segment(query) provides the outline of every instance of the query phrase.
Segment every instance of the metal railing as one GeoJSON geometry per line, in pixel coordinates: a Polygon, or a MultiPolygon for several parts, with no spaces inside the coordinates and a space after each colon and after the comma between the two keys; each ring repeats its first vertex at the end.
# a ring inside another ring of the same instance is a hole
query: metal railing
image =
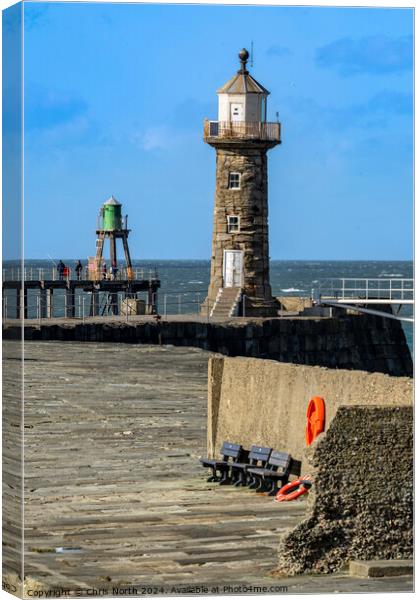
{"type": "Polygon", "coordinates": [[[79,272],[67,266],[65,271],[60,274],[56,267],[44,268],[29,267],[23,269],[18,267],[5,268],[2,273],[4,281],[68,281],[87,280],[93,281],[106,280],[125,281],[129,279],[133,280],[156,280],[158,276],[156,269],[135,268],[127,269],[126,267],[120,268],[113,274],[108,268],[106,272],[101,269],[91,270],[86,266],[79,272]]]}
{"type": "Polygon", "coordinates": [[[249,139],[268,141],[280,141],[281,127],[280,123],[276,122],[265,123],[257,122],[240,122],[218,121],[210,121],[206,119],[204,123],[204,138],[249,139]]]}
{"type": "MultiPolygon", "coordinates": [[[[41,321],[55,318],[76,319],[84,320],[89,317],[126,317],[144,315],[151,315],[153,304],[149,304],[143,300],[129,296],[119,296],[116,302],[105,301],[96,293],[94,302],[92,305],[92,294],[88,293],[78,296],[72,304],[65,295],[54,295],[48,301],[38,293],[27,299],[26,306],[20,309],[21,314],[25,313],[27,319],[41,321]]],[[[16,301],[9,297],[5,296],[2,303],[2,313],[3,321],[19,318],[16,301]]]]}
{"type": "Polygon", "coordinates": [[[414,300],[414,280],[406,278],[337,278],[333,279],[320,280],[318,288],[316,300],[320,301],[324,298],[339,302],[366,303],[393,303],[412,304],[414,300]]]}
{"type": "MultiPolygon", "coordinates": [[[[140,316],[153,314],[153,306],[161,316],[195,314],[200,314],[202,310],[203,295],[199,292],[168,293],[163,294],[159,304],[157,293],[152,293],[149,304],[146,293],[144,298],[118,293],[114,302],[105,292],[80,292],[71,298],[62,290],[57,290],[48,297],[37,290],[30,290],[26,298],[26,304],[18,309],[19,295],[3,295],[2,306],[2,312],[3,320],[19,318],[19,314],[30,320],[46,320],[54,318],[77,319],[83,319],[90,317],[140,316]]],[[[208,313],[211,308],[208,304],[208,313]]]]}
{"type": "MultiPolygon", "coordinates": [[[[67,295],[65,290],[59,289],[48,297],[37,290],[29,290],[26,299],[26,304],[18,309],[19,295],[4,295],[1,308],[3,321],[23,318],[36,322],[47,321],[51,319],[82,320],[89,318],[115,318],[128,320],[133,317],[152,316],[157,313],[163,317],[197,315],[209,322],[214,318],[211,313],[214,302],[210,302],[206,291],[174,292],[161,294],[158,303],[158,296],[154,292],[150,298],[117,293],[115,302],[104,292],[78,292],[74,297],[67,295]]],[[[247,297],[243,295],[238,305],[240,317],[246,318],[246,303],[247,297]]]]}
{"type": "Polygon", "coordinates": [[[167,293],[163,294],[163,302],[161,306],[162,314],[165,317],[171,314],[186,314],[184,309],[186,308],[191,313],[200,313],[202,300],[199,292],[187,292],[185,293],[175,293],[169,294],[167,293]],[[189,297],[195,294],[195,299],[187,300],[186,296],[189,297]]]}

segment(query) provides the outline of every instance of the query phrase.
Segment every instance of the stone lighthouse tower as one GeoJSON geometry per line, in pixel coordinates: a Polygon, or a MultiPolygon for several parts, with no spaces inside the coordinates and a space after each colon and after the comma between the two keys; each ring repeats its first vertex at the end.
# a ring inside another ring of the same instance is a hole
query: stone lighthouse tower
{"type": "Polygon", "coordinates": [[[240,69],[218,92],[218,121],[205,121],[204,140],[216,149],[216,184],[211,262],[211,277],[206,303],[211,316],[229,316],[242,315],[244,307],[246,316],[276,316],[279,303],[272,297],[269,274],[267,151],[280,143],[280,123],[267,123],[267,97],[270,93],[251,76],[247,69],[248,51],[244,49],[239,53],[240,69]]]}

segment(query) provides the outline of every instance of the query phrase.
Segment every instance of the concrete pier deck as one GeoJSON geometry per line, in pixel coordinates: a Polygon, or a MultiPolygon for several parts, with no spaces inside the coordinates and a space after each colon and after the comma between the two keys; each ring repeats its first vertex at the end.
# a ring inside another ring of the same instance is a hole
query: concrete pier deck
{"type": "MultiPolygon", "coordinates": [[[[276,578],[269,574],[276,567],[279,536],[303,517],[305,502],[277,504],[268,498],[248,490],[207,484],[197,458],[206,452],[207,353],[201,349],[161,346],[46,341],[25,343],[25,554],[26,592],[37,590],[69,590],[72,596],[80,588],[90,595],[113,595],[127,593],[169,594],[184,593],[191,587],[204,587],[203,592],[215,590],[228,592],[238,586],[265,586],[268,593],[294,592],[347,591],[407,591],[413,589],[410,576],[364,580],[344,576],[276,578]],[[57,552],[57,548],[71,548],[70,552],[57,552]]],[[[16,557],[12,549],[15,529],[6,523],[4,555],[5,575],[16,569],[16,557]]],[[[7,389],[9,370],[21,354],[18,342],[6,341],[4,345],[5,385],[7,389]]],[[[13,458],[6,452],[4,485],[7,493],[14,467],[13,458]]],[[[6,408],[6,429],[13,426],[18,413],[6,408]]]]}

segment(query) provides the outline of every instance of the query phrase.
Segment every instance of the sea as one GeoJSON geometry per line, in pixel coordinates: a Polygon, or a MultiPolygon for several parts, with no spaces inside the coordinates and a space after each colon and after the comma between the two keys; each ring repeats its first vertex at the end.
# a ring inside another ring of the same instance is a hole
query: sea
{"type": "MultiPolygon", "coordinates": [[[[274,296],[299,296],[308,297],[315,295],[320,288],[328,287],[328,280],[340,278],[386,278],[413,279],[413,261],[292,261],[272,260],[270,264],[270,280],[274,296]]],[[[205,299],[210,277],[210,262],[206,260],[133,260],[133,269],[144,269],[145,277],[157,275],[161,282],[158,298],[158,309],[161,314],[182,314],[198,312],[201,302],[205,299]]],[[[49,260],[25,260],[25,269],[34,276],[34,272],[38,269],[52,270],[59,259],[49,260]]],[[[3,266],[3,278],[8,279],[13,271],[15,277],[19,264],[14,261],[4,261],[3,266]]],[[[413,352],[413,327],[411,323],[403,322],[403,326],[409,347],[413,352]]],[[[62,316],[64,309],[64,302],[60,302],[58,290],[56,294],[57,316],[62,316]]],[[[73,269],[77,260],[62,258],[63,262],[73,269]]],[[[30,316],[36,317],[35,304],[29,300],[30,316]]],[[[404,307],[401,314],[411,314],[411,307],[404,307]]],[[[80,308],[83,292],[79,292],[77,303],[80,308]]],[[[6,289],[4,296],[9,295],[6,289]]],[[[9,304],[14,300],[10,297],[9,304]]]]}

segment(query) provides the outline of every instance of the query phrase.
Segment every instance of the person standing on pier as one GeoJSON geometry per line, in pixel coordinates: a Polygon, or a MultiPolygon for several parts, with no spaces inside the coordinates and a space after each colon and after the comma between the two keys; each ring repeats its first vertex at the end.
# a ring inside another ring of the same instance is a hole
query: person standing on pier
{"type": "Polygon", "coordinates": [[[60,281],[64,279],[64,275],[65,265],[61,259],[60,260],[57,265],[57,270],[59,277],[60,281]]]}
{"type": "Polygon", "coordinates": [[[81,280],[81,273],[83,269],[82,263],[79,259],[77,263],[76,262],[75,270],[78,282],[79,281],[81,280]]]}
{"type": "Polygon", "coordinates": [[[103,262],[102,269],[102,278],[105,280],[107,277],[107,267],[105,262],[103,262]]]}

